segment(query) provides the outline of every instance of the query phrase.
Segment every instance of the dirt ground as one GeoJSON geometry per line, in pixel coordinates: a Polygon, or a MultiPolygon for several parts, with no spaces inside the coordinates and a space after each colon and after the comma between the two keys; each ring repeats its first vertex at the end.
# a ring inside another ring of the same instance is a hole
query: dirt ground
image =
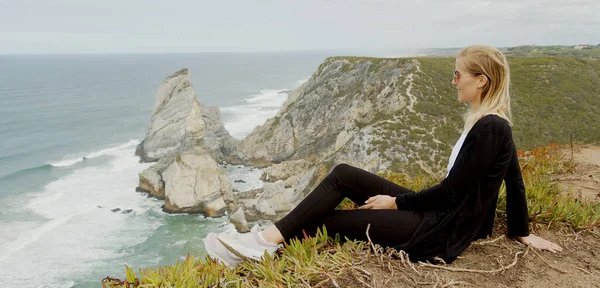
{"type": "Polygon", "coordinates": [[[559,183],[562,187],[564,192],[566,193],[570,191],[576,195],[585,199],[590,199],[596,202],[600,202],[600,146],[590,145],[583,145],[579,146],[575,146],[572,150],[569,148],[562,150],[563,159],[568,160],[572,158],[575,162],[575,172],[553,176],[553,181],[559,183]]]}
{"type": "Polygon", "coordinates": [[[532,232],[561,245],[564,249],[556,254],[546,251],[536,251],[504,236],[505,227],[499,227],[490,238],[472,243],[452,264],[431,267],[426,264],[409,262],[376,255],[364,256],[365,261],[355,268],[351,268],[334,283],[330,280],[324,287],[387,287],[579,287],[600,287],[600,233],[597,229],[582,231],[575,233],[567,227],[550,231],[540,227],[532,232]]]}
{"type": "MultiPolygon", "coordinates": [[[[563,251],[556,253],[535,250],[504,236],[506,231],[505,220],[498,219],[492,237],[474,242],[452,264],[433,266],[423,263],[414,263],[381,256],[383,254],[358,255],[365,259],[360,265],[347,269],[345,274],[336,280],[327,281],[321,286],[330,287],[546,287],[600,287],[600,231],[598,227],[577,232],[563,224],[549,230],[543,224],[535,224],[531,232],[563,246],[563,251]]],[[[575,197],[581,197],[600,202],[600,146],[585,145],[563,150],[563,157],[568,160],[572,157],[576,163],[573,173],[558,175],[552,179],[561,184],[565,192],[575,191],[575,197]]]]}

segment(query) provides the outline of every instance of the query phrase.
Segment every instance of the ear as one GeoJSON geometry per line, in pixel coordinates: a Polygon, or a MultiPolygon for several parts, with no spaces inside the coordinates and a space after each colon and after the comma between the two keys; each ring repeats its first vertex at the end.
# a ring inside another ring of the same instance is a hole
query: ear
{"type": "Polygon", "coordinates": [[[484,75],[479,75],[478,80],[477,88],[478,86],[478,88],[482,88],[486,86],[488,82],[488,78],[484,75]]]}

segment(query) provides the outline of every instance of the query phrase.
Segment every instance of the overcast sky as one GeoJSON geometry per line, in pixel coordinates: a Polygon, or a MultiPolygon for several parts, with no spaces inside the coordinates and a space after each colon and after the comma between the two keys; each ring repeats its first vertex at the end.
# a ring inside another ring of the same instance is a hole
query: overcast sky
{"type": "Polygon", "coordinates": [[[450,1],[441,0],[401,1],[397,0],[361,1],[335,1],[317,0],[287,1],[256,1],[118,0],[0,0],[0,54],[111,53],[241,52],[305,50],[388,50],[412,48],[433,48],[462,47],[474,44],[486,44],[501,47],[521,45],[547,45],[600,44],[600,0],[518,0],[477,1],[473,0],[450,1]]]}

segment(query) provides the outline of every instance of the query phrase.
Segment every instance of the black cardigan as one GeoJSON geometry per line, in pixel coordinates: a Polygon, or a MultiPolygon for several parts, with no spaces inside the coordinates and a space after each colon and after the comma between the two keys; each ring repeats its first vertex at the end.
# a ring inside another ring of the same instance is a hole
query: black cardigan
{"type": "Polygon", "coordinates": [[[407,251],[413,260],[430,260],[437,255],[447,262],[452,262],[474,240],[491,235],[494,221],[499,189],[504,179],[506,186],[508,236],[529,236],[527,203],[523,181],[511,129],[507,121],[496,115],[486,115],[476,122],[467,135],[448,176],[439,184],[417,193],[400,194],[396,199],[396,204],[399,210],[414,210],[422,213],[423,218],[411,240],[406,243],[399,243],[394,248],[407,251]]]}

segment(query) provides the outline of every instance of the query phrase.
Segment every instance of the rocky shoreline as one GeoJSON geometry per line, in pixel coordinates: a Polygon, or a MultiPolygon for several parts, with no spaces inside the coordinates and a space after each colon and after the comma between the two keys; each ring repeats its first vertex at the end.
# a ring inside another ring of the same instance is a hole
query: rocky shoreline
{"type": "MultiPolygon", "coordinates": [[[[203,213],[211,217],[228,215],[239,231],[247,231],[247,221],[262,220],[277,221],[298,204],[337,164],[347,163],[375,173],[390,168],[398,158],[408,166],[410,151],[383,149],[390,144],[376,141],[386,137],[404,140],[407,134],[401,131],[412,128],[388,129],[374,126],[383,123],[404,123],[416,101],[411,93],[413,77],[419,71],[419,62],[413,59],[357,59],[332,57],[325,61],[306,83],[291,91],[276,116],[266,120],[264,124],[256,127],[242,141],[232,138],[225,128],[218,108],[200,104],[196,97],[189,70],[184,68],[167,77],[158,88],[154,109],[145,138],[135,150],[142,162],[157,162],[140,174],[138,190],[165,201],[163,211],[170,213],[203,213]],[[224,169],[228,165],[242,165],[262,169],[263,186],[249,191],[234,191],[224,169]],[[394,135],[380,133],[393,130],[394,135]],[[403,115],[397,115],[396,111],[405,111],[403,115]]],[[[417,143],[419,149],[427,148],[417,143]]]]}
{"type": "MultiPolygon", "coordinates": [[[[135,154],[140,157],[140,162],[154,162],[156,163],[139,174],[139,184],[135,191],[148,193],[149,196],[164,200],[163,211],[169,213],[203,213],[209,217],[222,217],[226,214],[239,232],[249,231],[247,221],[264,219],[274,221],[293,208],[293,188],[300,180],[299,176],[289,177],[297,171],[290,171],[290,165],[286,164],[271,166],[267,168],[261,179],[267,181],[262,187],[246,191],[235,190],[225,170],[230,165],[249,165],[251,170],[268,165],[256,165],[257,161],[240,158],[239,147],[240,141],[233,138],[225,128],[218,107],[205,106],[197,100],[188,69],[182,69],[169,76],[161,83],[157,93],[155,106],[144,140],[138,145],[135,154]]],[[[304,163],[298,167],[304,168],[308,166],[304,163]]],[[[234,180],[240,183],[245,180],[234,180]]]]}

